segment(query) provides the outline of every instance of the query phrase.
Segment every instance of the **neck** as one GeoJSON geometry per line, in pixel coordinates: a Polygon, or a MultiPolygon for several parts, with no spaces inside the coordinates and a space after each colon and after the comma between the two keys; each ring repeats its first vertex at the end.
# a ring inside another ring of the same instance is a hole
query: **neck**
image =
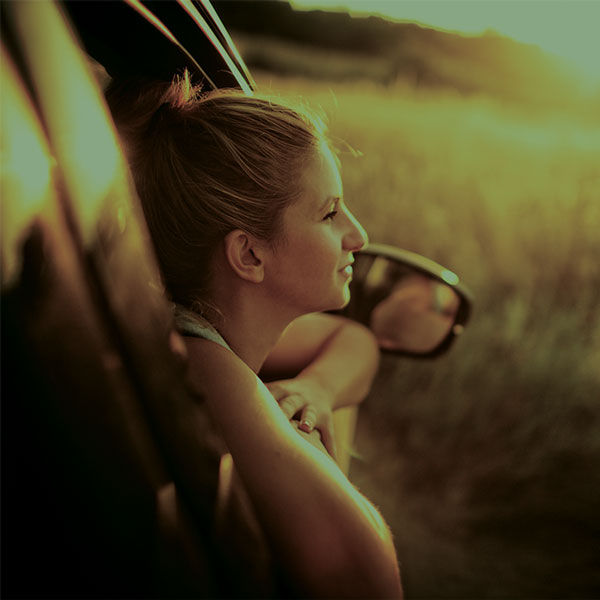
{"type": "Polygon", "coordinates": [[[236,290],[230,290],[226,293],[217,294],[216,303],[224,317],[217,327],[219,332],[227,342],[231,348],[255,373],[259,372],[267,356],[276,344],[287,325],[298,315],[284,314],[278,306],[264,298],[260,297],[260,291],[253,288],[252,284],[245,284],[236,290]]]}

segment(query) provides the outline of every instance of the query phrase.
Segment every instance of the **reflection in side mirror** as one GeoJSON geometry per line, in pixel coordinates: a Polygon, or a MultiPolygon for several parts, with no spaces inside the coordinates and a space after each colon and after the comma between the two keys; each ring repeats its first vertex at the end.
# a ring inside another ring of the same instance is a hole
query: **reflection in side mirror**
{"type": "Polygon", "coordinates": [[[370,327],[377,338],[381,347],[388,350],[406,350],[418,353],[427,353],[432,351],[445,339],[453,325],[460,302],[458,296],[448,285],[434,281],[425,276],[415,273],[402,278],[394,285],[389,296],[374,306],[370,316],[370,327]]]}
{"type": "Polygon", "coordinates": [[[436,356],[448,349],[454,338],[461,333],[469,317],[471,304],[471,295],[455,274],[432,261],[414,253],[388,246],[373,244],[355,255],[354,275],[350,286],[351,301],[341,314],[365,324],[373,331],[383,351],[415,356],[436,356]]]}

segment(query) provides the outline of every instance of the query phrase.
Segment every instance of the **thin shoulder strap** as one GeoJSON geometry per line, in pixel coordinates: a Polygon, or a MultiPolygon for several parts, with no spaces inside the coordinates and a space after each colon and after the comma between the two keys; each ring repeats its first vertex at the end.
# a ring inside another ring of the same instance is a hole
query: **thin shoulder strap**
{"type": "Polygon", "coordinates": [[[175,324],[178,331],[182,336],[196,337],[210,340],[230,350],[232,350],[219,332],[205,319],[196,313],[180,305],[174,304],[174,312],[175,324]]]}

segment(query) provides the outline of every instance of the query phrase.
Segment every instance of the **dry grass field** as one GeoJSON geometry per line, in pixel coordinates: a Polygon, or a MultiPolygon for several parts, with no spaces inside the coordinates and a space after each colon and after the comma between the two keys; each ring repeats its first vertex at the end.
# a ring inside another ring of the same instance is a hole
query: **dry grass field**
{"type": "Polygon", "coordinates": [[[408,598],[543,598],[600,597],[600,312],[600,119],[574,112],[538,111],[479,97],[354,81],[334,84],[255,73],[261,89],[273,89],[322,107],[329,116],[331,132],[340,150],[346,200],[370,233],[371,240],[403,247],[423,254],[456,271],[473,290],[476,300],[474,316],[464,335],[447,356],[431,362],[385,357],[375,387],[361,410],[356,445],[361,458],[354,459],[350,477],[382,510],[393,530],[402,567],[405,592],[408,598]]]}

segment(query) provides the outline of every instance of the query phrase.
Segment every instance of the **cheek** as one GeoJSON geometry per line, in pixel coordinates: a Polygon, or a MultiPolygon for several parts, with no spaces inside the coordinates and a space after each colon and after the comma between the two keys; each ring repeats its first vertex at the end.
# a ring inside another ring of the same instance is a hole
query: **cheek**
{"type": "Polygon", "coordinates": [[[339,266],[342,249],[341,240],[333,225],[310,224],[304,227],[298,226],[289,230],[284,251],[285,259],[281,265],[284,271],[283,278],[288,282],[290,277],[302,282],[304,286],[312,288],[330,284],[335,278],[339,266]]]}
{"type": "Polygon", "coordinates": [[[308,268],[315,273],[320,272],[323,276],[329,275],[336,270],[339,262],[339,250],[333,236],[329,236],[321,234],[305,241],[304,245],[306,249],[305,261],[308,268]]]}
{"type": "Polygon", "coordinates": [[[341,251],[341,239],[332,232],[325,238],[323,245],[323,253],[326,258],[328,264],[331,269],[336,270],[339,266],[341,251]]]}

